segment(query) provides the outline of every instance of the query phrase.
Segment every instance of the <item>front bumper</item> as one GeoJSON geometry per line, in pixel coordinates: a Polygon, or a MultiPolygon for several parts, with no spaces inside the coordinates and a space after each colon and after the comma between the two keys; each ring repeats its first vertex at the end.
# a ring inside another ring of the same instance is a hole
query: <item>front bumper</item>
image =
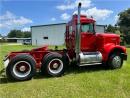
{"type": "Polygon", "coordinates": [[[122,60],[127,60],[127,54],[123,53],[122,52],[121,57],[124,59],[122,60]]]}

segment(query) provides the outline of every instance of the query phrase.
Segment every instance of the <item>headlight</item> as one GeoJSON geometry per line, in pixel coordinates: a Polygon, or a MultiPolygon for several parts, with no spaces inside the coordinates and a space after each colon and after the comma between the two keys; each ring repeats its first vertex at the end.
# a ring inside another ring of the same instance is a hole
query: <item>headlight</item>
{"type": "Polygon", "coordinates": [[[9,59],[6,59],[4,62],[4,67],[6,68],[7,67],[9,63],[9,59]]]}

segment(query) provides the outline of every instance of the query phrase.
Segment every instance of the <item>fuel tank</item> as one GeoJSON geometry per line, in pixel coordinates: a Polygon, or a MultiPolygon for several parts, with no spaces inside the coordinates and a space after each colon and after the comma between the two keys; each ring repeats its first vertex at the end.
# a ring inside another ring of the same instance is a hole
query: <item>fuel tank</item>
{"type": "Polygon", "coordinates": [[[97,63],[101,63],[102,61],[102,54],[99,52],[82,52],[79,54],[80,58],[80,64],[86,64],[97,63]]]}

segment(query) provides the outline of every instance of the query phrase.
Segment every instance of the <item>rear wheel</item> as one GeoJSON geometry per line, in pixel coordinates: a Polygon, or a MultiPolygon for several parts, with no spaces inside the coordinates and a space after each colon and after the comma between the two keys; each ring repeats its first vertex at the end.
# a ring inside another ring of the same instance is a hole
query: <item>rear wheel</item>
{"type": "Polygon", "coordinates": [[[123,64],[123,58],[122,58],[120,53],[116,52],[117,53],[113,53],[112,56],[111,54],[107,63],[110,68],[112,69],[121,68],[123,64]]]}
{"type": "Polygon", "coordinates": [[[15,76],[23,78],[21,77],[25,77],[28,76],[31,70],[31,66],[29,62],[25,61],[18,61],[13,67],[13,72],[15,76]]]}
{"type": "Polygon", "coordinates": [[[41,69],[42,73],[46,74],[50,76],[60,76],[64,73],[65,69],[65,65],[62,58],[62,55],[57,53],[53,53],[51,54],[50,52],[50,54],[46,56],[43,60],[42,66],[41,69]]]}
{"type": "Polygon", "coordinates": [[[29,55],[23,54],[25,55],[18,55],[13,58],[10,62],[6,69],[6,73],[8,78],[12,80],[15,80],[22,81],[31,79],[34,75],[35,73],[35,64],[36,64],[33,58],[29,55]]]}

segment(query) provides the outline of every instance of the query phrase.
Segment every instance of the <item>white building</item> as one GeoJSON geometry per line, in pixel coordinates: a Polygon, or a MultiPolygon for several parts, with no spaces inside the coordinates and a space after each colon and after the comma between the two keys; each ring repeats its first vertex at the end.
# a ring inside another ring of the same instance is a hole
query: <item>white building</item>
{"type": "MultiPolygon", "coordinates": [[[[63,45],[65,41],[64,38],[65,40],[64,35],[65,33],[66,23],[58,23],[60,24],[55,24],[43,25],[31,26],[32,40],[32,45],[39,45],[37,46],[46,45],[63,45]]],[[[96,28],[96,32],[104,32],[105,30],[105,26],[103,25],[97,25],[96,28]]]]}

